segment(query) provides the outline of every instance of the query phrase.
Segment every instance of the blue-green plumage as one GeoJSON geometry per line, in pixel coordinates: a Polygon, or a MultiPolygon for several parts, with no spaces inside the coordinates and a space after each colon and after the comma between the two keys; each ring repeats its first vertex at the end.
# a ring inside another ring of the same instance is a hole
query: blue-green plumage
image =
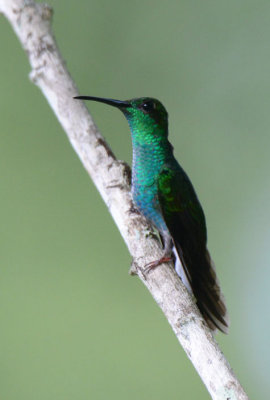
{"type": "Polygon", "coordinates": [[[158,187],[156,183],[162,166],[166,161],[166,157],[163,153],[153,150],[153,144],[151,143],[142,145],[136,142],[136,138],[134,136],[133,141],[132,183],[132,190],[133,200],[140,211],[156,226],[159,231],[166,231],[167,229],[166,225],[161,213],[158,196],[158,187]]]}
{"type": "Polygon", "coordinates": [[[85,96],[80,96],[76,99],[92,100],[102,102],[118,108],[123,112],[130,126],[133,150],[132,175],[132,189],[133,201],[139,210],[160,232],[164,245],[164,255],[161,260],[153,260],[152,266],[156,266],[164,261],[168,261],[173,253],[175,257],[175,269],[189,290],[193,292],[200,310],[210,328],[214,330],[217,328],[226,333],[228,326],[226,308],[216,276],[215,270],[206,245],[207,239],[205,217],[201,206],[189,178],[174,157],[172,147],[168,139],[168,113],[159,101],[151,98],[140,98],[127,101],[122,101],[85,96]]]}

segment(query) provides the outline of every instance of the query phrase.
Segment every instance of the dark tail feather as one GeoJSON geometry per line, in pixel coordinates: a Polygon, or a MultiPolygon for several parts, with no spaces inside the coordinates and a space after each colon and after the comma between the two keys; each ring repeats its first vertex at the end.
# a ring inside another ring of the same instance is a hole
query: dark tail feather
{"type": "Polygon", "coordinates": [[[197,305],[201,313],[211,330],[215,331],[217,329],[225,333],[228,333],[229,323],[224,297],[221,292],[214,265],[207,249],[206,248],[206,253],[196,257],[196,252],[192,254],[192,257],[187,257],[187,254],[184,255],[179,244],[175,243],[175,247],[183,268],[185,275],[195,297],[197,302],[197,305]]]}

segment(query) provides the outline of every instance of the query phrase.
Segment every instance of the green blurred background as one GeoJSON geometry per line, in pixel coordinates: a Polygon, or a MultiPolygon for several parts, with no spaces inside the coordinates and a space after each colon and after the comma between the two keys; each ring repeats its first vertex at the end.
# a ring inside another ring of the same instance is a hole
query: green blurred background
{"type": "MultiPolygon", "coordinates": [[[[27,58],[9,24],[2,15],[0,22],[0,47],[1,51],[0,78],[1,139],[0,154],[1,182],[0,346],[0,399],[13,400],[157,399],[210,399],[207,392],[177,341],[161,312],[139,280],[128,275],[130,256],[106,208],[40,91],[26,78],[30,70],[27,58]]],[[[170,114],[170,136],[177,157],[192,179],[207,216],[209,245],[227,301],[231,320],[231,330],[228,336],[219,334],[217,339],[249,396],[261,400],[269,397],[270,346],[268,340],[270,330],[269,255],[270,229],[270,190],[269,186],[270,66],[270,1],[240,0],[183,0],[161,1],[49,0],[55,11],[53,25],[54,33],[69,70],[83,94],[123,99],[142,96],[157,97],[164,103],[170,114]]],[[[118,158],[131,162],[131,146],[127,123],[119,112],[103,105],[92,103],[91,110],[96,122],[118,158]]]]}

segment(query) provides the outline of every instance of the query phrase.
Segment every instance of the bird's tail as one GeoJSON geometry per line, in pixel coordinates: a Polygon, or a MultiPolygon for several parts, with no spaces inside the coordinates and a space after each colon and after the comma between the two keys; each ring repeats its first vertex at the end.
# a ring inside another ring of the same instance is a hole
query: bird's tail
{"type": "Polygon", "coordinates": [[[216,274],[214,264],[207,249],[204,255],[197,260],[192,258],[188,260],[184,259],[180,246],[178,246],[176,242],[173,251],[176,257],[175,266],[176,271],[187,288],[195,296],[199,310],[204,318],[210,329],[215,332],[217,328],[224,333],[228,333],[229,321],[223,293],[222,295],[220,287],[216,274]]]}

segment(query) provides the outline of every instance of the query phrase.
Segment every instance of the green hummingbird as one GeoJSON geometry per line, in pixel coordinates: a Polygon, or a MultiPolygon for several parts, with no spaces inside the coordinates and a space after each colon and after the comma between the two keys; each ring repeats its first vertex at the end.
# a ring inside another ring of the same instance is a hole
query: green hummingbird
{"type": "Polygon", "coordinates": [[[185,172],[174,157],[173,148],[168,139],[168,113],[160,101],[147,97],[137,98],[125,101],[89,96],[78,96],[74,99],[91,100],[107,104],[115,107],[122,111],[128,122],[131,131],[133,152],[132,171],[132,194],[134,203],[138,209],[156,228],[160,234],[164,250],[163,257],[159,260],[151,262],[148,269],[153,268],[164,262],[168,262],[173,259],[176,271],[189,291],[193,293],[200,311],[211,330],[215,331],[217,328],[226,334],[229,323],[225,304],[216,275],[214,266],[207,248],[207,234],[205,216],[192,184],[185,172]]]}

